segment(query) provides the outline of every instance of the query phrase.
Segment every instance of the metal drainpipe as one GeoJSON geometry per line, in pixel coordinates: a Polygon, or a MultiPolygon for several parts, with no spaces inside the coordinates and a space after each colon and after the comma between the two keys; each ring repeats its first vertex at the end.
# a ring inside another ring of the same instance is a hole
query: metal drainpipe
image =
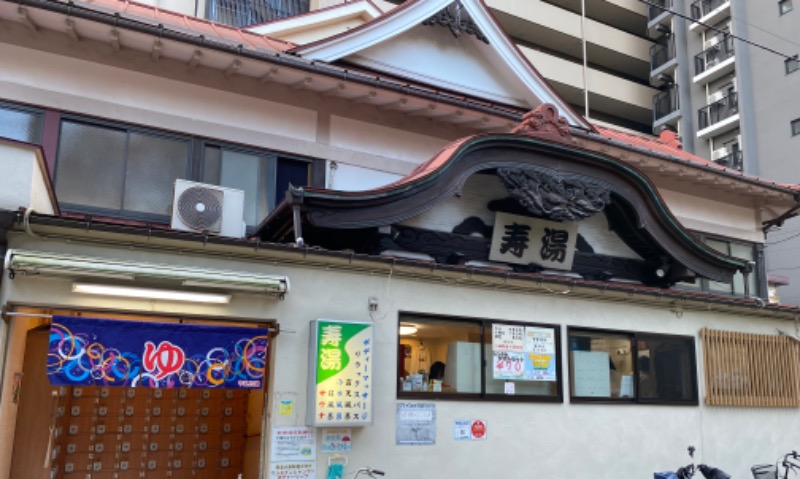
{"type": "MultiPolygon", "coordinates": [[[[0,210],[0,262],[4,258],[8,249],[8,242],[7,233],[16,220],[18,216],[17,212],[8,210],[0,210]]],[[[1,286],[5,277],[5,271],[0,271],[0,284],[1,286]]]]}
{"type": "Polygon", "coordinates": [[[753,95],[753,85],[751,69],[751,46],[742,40],[748,40],[748,29],[744,22],[737,19],[745,14],[745,2],[741,0],[732,0],[730,5],[731,17],[733,22],[732,31],[740,40],[736,40],[734,48],[736,76],[736,92],[738,96],[739,131],[742,138],[741,147],[744,160],[743,165],[743,173],[753,176],[760,176],[760,169],[758,151],[758,140],[756,132],[756,125],[754,120],[755,106],[753,95]]]}
{"type": "MultiPolygon", "coordinates": [[[[691,97],[692,77],[690,69],[693,62],[688,49],[688,21],[680,17],[673,16],[673,29],[676,52],[678,62],[676,83],[678,88],[679,102],[679,108],[682,112],[681,116],[679,133],[682,139],[682,146],[684,151],[694,154],[696,133],[694,120],[695,110],[692,104],[691,97]]],[[[682,15],[686,14],[684,0],[673,1],[673,7],[676,12],[682,15]]]]}

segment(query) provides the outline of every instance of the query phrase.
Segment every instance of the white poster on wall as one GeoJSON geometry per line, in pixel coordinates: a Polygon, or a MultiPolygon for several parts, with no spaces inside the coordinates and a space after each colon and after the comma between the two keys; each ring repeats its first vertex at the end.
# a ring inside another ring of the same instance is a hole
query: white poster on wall
{"type": "Polygon", "coordinates": [[[316,465],[314,461],[304,462],[299,462],[288,461],[290,462],[270,463],[269,470],[269,479],[316,479],[316,465]]]}
{"type": "Polygon", "coordinates": [[[500,351],[523,352],[525,349],[525,327],[519,325],[497,324],[492,324],[492,351],[500,351]]]}
{"type": "Polygon", "coordinates": [[[316,434],[314,428],[302,426],[294,427],[276,427],[272,429],[271,448],[271,460],[275,462],[290,461],[308,461],[316,459],[316,434]]]}
{"type": "Polygon", "coordinates": [[[396,444],[401,445],[433,445],[436,441],[436,409],[435,404],[419,403],[397,403],[396,420],[396,444]]]}
{"type": "Polygon", "coordinates": [[[574,384],[574,395],[581,397],[611,397],[610,365],[610,358],[608,352],[578,351],[571,351],[572,357],[574,384]]]}

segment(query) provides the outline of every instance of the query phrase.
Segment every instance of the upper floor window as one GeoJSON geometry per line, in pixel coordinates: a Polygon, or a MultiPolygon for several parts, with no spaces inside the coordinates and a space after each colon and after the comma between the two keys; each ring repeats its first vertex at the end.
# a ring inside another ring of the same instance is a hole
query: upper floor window
{"type": "Polygon", "coordinates": [[[309,0],[209,0],[207,4],[207,19],[237,27],[242,27],[259,24],[306,13],[309,11],[309,0]]]}
{"type": "Polygon", "coordinates": [[[763,263],[759,260],[758,247],[753,243],[732,240],[712,237],[703,234],[697,233],[703,242],[712,248],[724,254],[752,262],[754,266],[753,271],[748,274],[746,280],[744,274],[740,272],[735,273],[732,283],[725,283],[704,279],[699,279],[694,283],[680,283],[681,288],[694,288],[714,293],[744,296],[749,293],[750,296],[758,296],[761,292],[759,279],[762,275],[763,263]]]}
{"type": "Polygon", "coordinates": [[[405,313],[400,316],[398,351],[398,397],[424,399],[478,399],[544,401],[562,401],[560,353],[560,331],[558,325],[452,318],[437,318],[405,313]]]}
{"type": "Polygon", "coordinates": [[[785,14],[793,10],[793,0],[780,0],[778,2],[780,16],[781,15],[785,14]]]}
{"type": "Polygon", "coordinates": [[[76,120],[64,120],[61,124],[56,172],[56,192],[60,202],[65,204],[102,210],[116,215],[127,213],[134,215],[169,215],[172,201],[172,190],[175,179],[189,179],[191,172],[190,164],[191,142],[189,138],[164,135],[130,128],[100,124],[91,124],[76,120]]]}
{"type": "Polygon", "coordinates": [[[698,404],[694,338],[687,336],[675,336],[623,331],[612,331],[568,328],[570,372],[570,393],[573,402],[611,401],[620,402],[698,404]]]}
{"type": "Polygon", "coordinates": [[[795,136],[800,135],[800,118],[796,119],[791,122],[791,127],[792,135],[795,136]]]}
{"type": "Polygon", "coordinates": [[[28,143],[40,143],[41,139],[43,123],[43,112],[34,109],[30,109],[17,105],[12,105],[0,102],[0,138],[7,138],[28,143]]]}
{"type": "Polygon", "coordinates": [[[55,172],[56,193],[63,208],[74,211],[167,222],[171,212],[175,179],[185,179],[243,190],[245,194],[244,222],[251,227],[256,226],[283,197],[289,185],[302,186],[310,183],[311,161],[287,157],[273,152],[230,145],[205,139],[79,118],[65,117],[61,123],[55,172]]]}

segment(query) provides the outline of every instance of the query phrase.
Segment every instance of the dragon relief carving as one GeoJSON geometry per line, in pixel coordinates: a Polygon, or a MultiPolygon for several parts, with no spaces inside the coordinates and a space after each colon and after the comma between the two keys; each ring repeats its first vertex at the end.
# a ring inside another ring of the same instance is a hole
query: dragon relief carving
{"type": "Polygon", "coordinates": [[[480,41],[489,44],[489,40],[470,17],[462,5],[459,0],[456,0],[433,16],[423,21],[422,25],[436,25],[448,27],[453,35],[458,38],[463,34],[472,35],[480,41]]]}
{"type": "Polygon", "coordinates": [[[497,173],[503,182],[509,194],[534,216],[557,221],[576,221],[590,216],[603,210],[610,201],[610,193],[609,189],[588,179],[570,177],[566,178],[554,172],[542,170],[528,170],[508,168],[498,168],[497,173]]]}

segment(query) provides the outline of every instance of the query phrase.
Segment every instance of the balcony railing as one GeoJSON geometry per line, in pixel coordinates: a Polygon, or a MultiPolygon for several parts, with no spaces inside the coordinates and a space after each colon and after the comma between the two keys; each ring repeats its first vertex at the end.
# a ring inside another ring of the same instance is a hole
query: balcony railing
{"type": "Polygon", "coordinates": [[[741,151],[735,150],[727,155],[716,159],[715,162],[721,165],[726,167],[735,169],[742,172],[743,166],[743,156],[741,151]]]}
{"type": "Polygon", "coordinates": [[[207,4],[207,19],[237,27],[249,26],[309,12],[309,0],[209,0],[207,4]]]}
{"type": "Polygon", "coordinates": [[[672,7],[673,0],[653,0],[649,2],[648,11],[648,21],[651,21],[672,7]]]}
{"type": "Polygon", "coordinates": [[[701,130],[732,116],[738,113],[738,93],[732,92],[725,97],[698,110],[698,117],[699,127],[701,130]]]}
{"type": "Polygon", "coordinates": [[[726,34],[720,42],[708,48],[699,54],[695,56],[695,75],[699,75],[708,69],[720,63],[734,55],[734,38],[726,34]]]}
{"type": "Polygon", "coordinates": [[[670,36],[665,39],[663,43],[661,42],[653,44],[650,48],[651,71],[654,71],[658,68],[676,57],[676,50],[673,36],[670,36]]]}
{"type": "Polygon", "coordinates": [[[731,0],[698,0],[691,4],[691,15],[694,20],[698,20],[722,5],[727,3],[731,0]]]}
{"type": "Polygon", "coordinates": [[[655,95],[653,99],[653,106],[654,122],[676,111],[680,108],[679,101],[678,90],[677,86],[674,85],[669,88],[655,95]]]}

